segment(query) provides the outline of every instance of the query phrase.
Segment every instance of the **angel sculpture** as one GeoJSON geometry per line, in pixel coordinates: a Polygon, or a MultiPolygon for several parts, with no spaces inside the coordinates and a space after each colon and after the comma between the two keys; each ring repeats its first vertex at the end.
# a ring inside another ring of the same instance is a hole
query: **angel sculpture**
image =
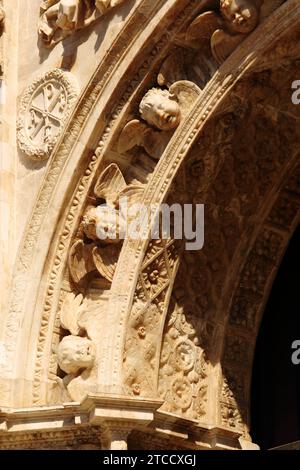
{"type": "Polygon", "coordinates": [[[84,300],[82,294],[76,295],[69,293],[65,298],[60,311],[60,321],[62,328],[71,333],[63,338],[55,351],[58,365],[62,371],[66,373],[64,378],[57,377],[56,383],[52,389],[52,398],[56,396],[55,401],[65,400],[70,398],[74,401],[80,402],[89,391],[92,391],[95,381],[94,367],[96,360],[96,347],[94,342],[90,339],[87,326],[86,317],[90,312],[91,308],[88,301],[84,300]]]}
{"type": "Polygon", "coordinates": [[[69,269],[71,277],[76,284],[80,283],[89,272],[97,271],[104,278],[110,282],[112,282],[122,243],[126,235],[126,220],[127,214],[121,210],[120,203],[126,199],[127,209],[138,200],[138,196],[143,191],[143,186],[139,184],[133,184],[127,185],[123,176],[119,168],[116,164],[111,164],[100,176],[94,190],[95,196],[100,199],[104,199],[107,203],[97,206],[89,206],[84,214],[80,229],[81,236],[76,240],[71,249],[69,256],[69,269]]]}
{"type": "Polygon", "coordinates": [[[43,41],[46,45],[50,46],[63,39],[74,31],[86,27],[108,11],[126,0],[44,0],[41,5],[40,10],[39,33],[43,41]]]}
{"type": "Polygon", "coordinates": [[[192,23],[188,29],[186,35],[187,40],[192,41],[210,41],[211,52],[215,60],[220,64],[228,57],[245,38],[249,34],[257,27],[258,23],[283,3],[284,0],[220,0],[219,9],[219,13],[212,11],[208,11],[200,14],[192,23]]]}
{"type": "Polygon", "coordinates": [[[119,153],[125,153],[136,146],[142,146],[151,158],[159,159],[163,151],[170,139],[173,133],[187,113],[201,92],[197,85],[191,82],[183,80],[172,84],[169,89],[152,88],[144,97],[140,103],[139,110],[142,120],[135,119],[126,124],[119,139],[118,146],[119,153]]]}

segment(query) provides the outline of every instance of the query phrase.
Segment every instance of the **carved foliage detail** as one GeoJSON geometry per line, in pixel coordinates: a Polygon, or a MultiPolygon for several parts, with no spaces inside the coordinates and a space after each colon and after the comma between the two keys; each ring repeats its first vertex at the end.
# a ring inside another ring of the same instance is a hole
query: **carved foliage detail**
{"type": "Polygon", "coordinates": [[[203,349],[199,346],[199,339],[195,330],[191,323],[189,323],[185,315],[182,307],[175,303],[174,308],[167,320],[167,327],[164,333],[164,340],[161,355],[159,379],[159,395],[165,402],[162,409],[173,413],[180,414],[193,419],[200,419],[204,417],[206,413],[207,397],[207,384],[206,380],[208,373],[208,366],[203,349]]]}
{"type": "Polygon", "coordinates": [[[171,285],[170,285],[177,268],[178,248],[173,240],[151,240],[147,252],[137,284],[134,301],[130,315],[124,354],[124,380],[128,393],[136,395],[149,396],[155,396],[158,367],[158,362],[160,343],[165,314],[165,310],[171,285]]]}

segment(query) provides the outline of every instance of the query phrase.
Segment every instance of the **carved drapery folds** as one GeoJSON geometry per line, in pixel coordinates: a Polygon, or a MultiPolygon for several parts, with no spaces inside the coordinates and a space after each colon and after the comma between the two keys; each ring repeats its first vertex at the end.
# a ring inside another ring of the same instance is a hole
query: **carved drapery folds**
{"type": "Polygon", "coordinates": [[[127,0],[43,0],[40,7],[39,34],[41,39],[46,46],[51,46],[78,30],[86,27],[104,15],[113,8],[121,4],[127,0]]]}

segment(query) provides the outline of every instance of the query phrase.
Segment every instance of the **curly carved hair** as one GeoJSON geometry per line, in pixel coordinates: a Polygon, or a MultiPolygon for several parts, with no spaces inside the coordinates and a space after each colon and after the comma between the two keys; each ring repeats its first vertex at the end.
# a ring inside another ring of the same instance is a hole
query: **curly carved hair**
{"type": "Polygon", "coordinates": [[[147,116],[147,113],[152,109],[157,98],[170,99],[172,99],[172,96],[168,90],[164,89],[156,88],[151,88],[146,94],[142,100],[139,107],[139,110],[142,117],[144,120],[147,116]]]}

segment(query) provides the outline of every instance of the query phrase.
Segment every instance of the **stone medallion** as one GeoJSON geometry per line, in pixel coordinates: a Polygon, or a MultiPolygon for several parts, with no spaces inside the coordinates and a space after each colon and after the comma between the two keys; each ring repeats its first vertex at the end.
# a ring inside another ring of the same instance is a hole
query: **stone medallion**
{"type": "Polygon", "coordinates": [[[17,137],[19,147],[25,155],[31,159],[40,161],[48,159],[63,130],[65,124],[77,99],[79,92],[79,87],[76,79],[71,73],[63,71],[59,69],[53,69],[36,78],[31,85],[28,86],[21,98],[17,128],[17,137]]]}

